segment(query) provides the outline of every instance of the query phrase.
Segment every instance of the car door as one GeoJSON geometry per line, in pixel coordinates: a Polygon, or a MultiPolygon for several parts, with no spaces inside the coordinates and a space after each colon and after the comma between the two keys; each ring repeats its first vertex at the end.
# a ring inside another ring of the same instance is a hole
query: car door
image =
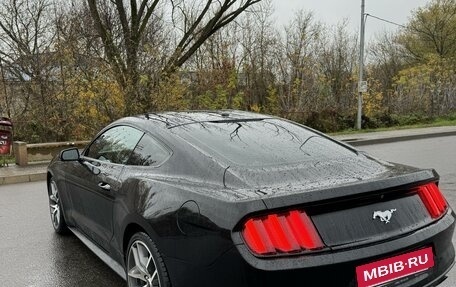
{"type": "Polygon", "coordinates": [[[113,232],[112,212],[117,193],[121,186],[120,176],[130,156],[143,134],[140,130],[127,126],[117,126],[107,130],[97,137],[86,149],[82,155],[79,168],[71,174],[67,176],[67,180],[73,204],[73,218],[78,228],[96,243],[105,250],[109,250],[109,242],[112,236],[113,232]]]}

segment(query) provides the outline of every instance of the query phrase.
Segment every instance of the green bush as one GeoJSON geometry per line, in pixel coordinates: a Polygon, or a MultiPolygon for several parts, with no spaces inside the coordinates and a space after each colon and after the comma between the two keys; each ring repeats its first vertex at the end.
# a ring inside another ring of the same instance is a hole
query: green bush
{"type": "Polygon", "coordinates": [[[354,128],[354,115],[345,115],[341,114],[334,109],[326,109],[320,112],[312,112],[309,117],[305,121],[305,125],[306,125],[322,132],[328,133],[329,132],[335,132],[347,129],[354,128]]]}
{"type": "Polygon", "coordinates": [[[395,115],[393,116],[396,121],[398,126],[404,126],[421,124],[425,124],[433,122],[434,119],[430,117],[425,115],[415,114],[411,114],[409,115],[395,115]]]}

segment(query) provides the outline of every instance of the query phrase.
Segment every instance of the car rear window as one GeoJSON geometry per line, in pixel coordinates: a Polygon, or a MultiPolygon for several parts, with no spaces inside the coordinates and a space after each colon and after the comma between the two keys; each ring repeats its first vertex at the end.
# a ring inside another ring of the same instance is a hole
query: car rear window
{"type": "Polygon", "coordinates": [[[301,126],[285,121],[277,119],[262,119],[264,120],[228,122],[214,122],[194,123],[189,125],[179,126],[172,129],[178,135],[202,149],[208,151],[216,156],[221,157],[237,165],[250,166],[277,165],[290,164],[311,161],[323,161],[333,159],[357,156],[353,151],[339,144],[321,136],[301,126]]]}

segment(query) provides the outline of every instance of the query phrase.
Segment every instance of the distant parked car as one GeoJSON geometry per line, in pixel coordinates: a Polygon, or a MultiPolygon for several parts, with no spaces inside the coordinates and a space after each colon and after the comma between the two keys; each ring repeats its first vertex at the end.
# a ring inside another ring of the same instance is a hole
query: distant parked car
{"type": "Polygon", "coordinates": [[[69,229],[125,280],[129,286],[191,287],[294,286],[437,286],[453,265],[455,255],[452,243],[455,216],[438,187],[439,177],[434,170],[425,170],[382,161],[297,123],[267,115],[228,110],[152,113],[121,119],[105,127],[81,153],[75,148],[65,150],[49,165],[47,182],[52,223],[56,233],[64,233],[69,229]]]}

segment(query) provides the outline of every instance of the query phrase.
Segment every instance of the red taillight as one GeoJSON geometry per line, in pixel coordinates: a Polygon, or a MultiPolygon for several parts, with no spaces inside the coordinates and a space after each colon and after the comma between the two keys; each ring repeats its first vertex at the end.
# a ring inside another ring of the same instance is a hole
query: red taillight
{"type": "Polygon", "coordinates": [[[312,250],[324,247],[315,227],[310,219],[304,211],[293,210],[285,213],[275,214],[271,214],[266,216],[249,219],[244,225],[242,233],[244,239],[250,249],[255,253],[260,255],[282,253],[293,253],[305,250],[312,250]]]}
{"type": "Polygon", "coordinates": [[[447,203],[444,197],[438,187],[435,183],[429,183],[418,188],[418,193],[425,206],[432,218],[439,218],[447,209],[447,203]]]}

